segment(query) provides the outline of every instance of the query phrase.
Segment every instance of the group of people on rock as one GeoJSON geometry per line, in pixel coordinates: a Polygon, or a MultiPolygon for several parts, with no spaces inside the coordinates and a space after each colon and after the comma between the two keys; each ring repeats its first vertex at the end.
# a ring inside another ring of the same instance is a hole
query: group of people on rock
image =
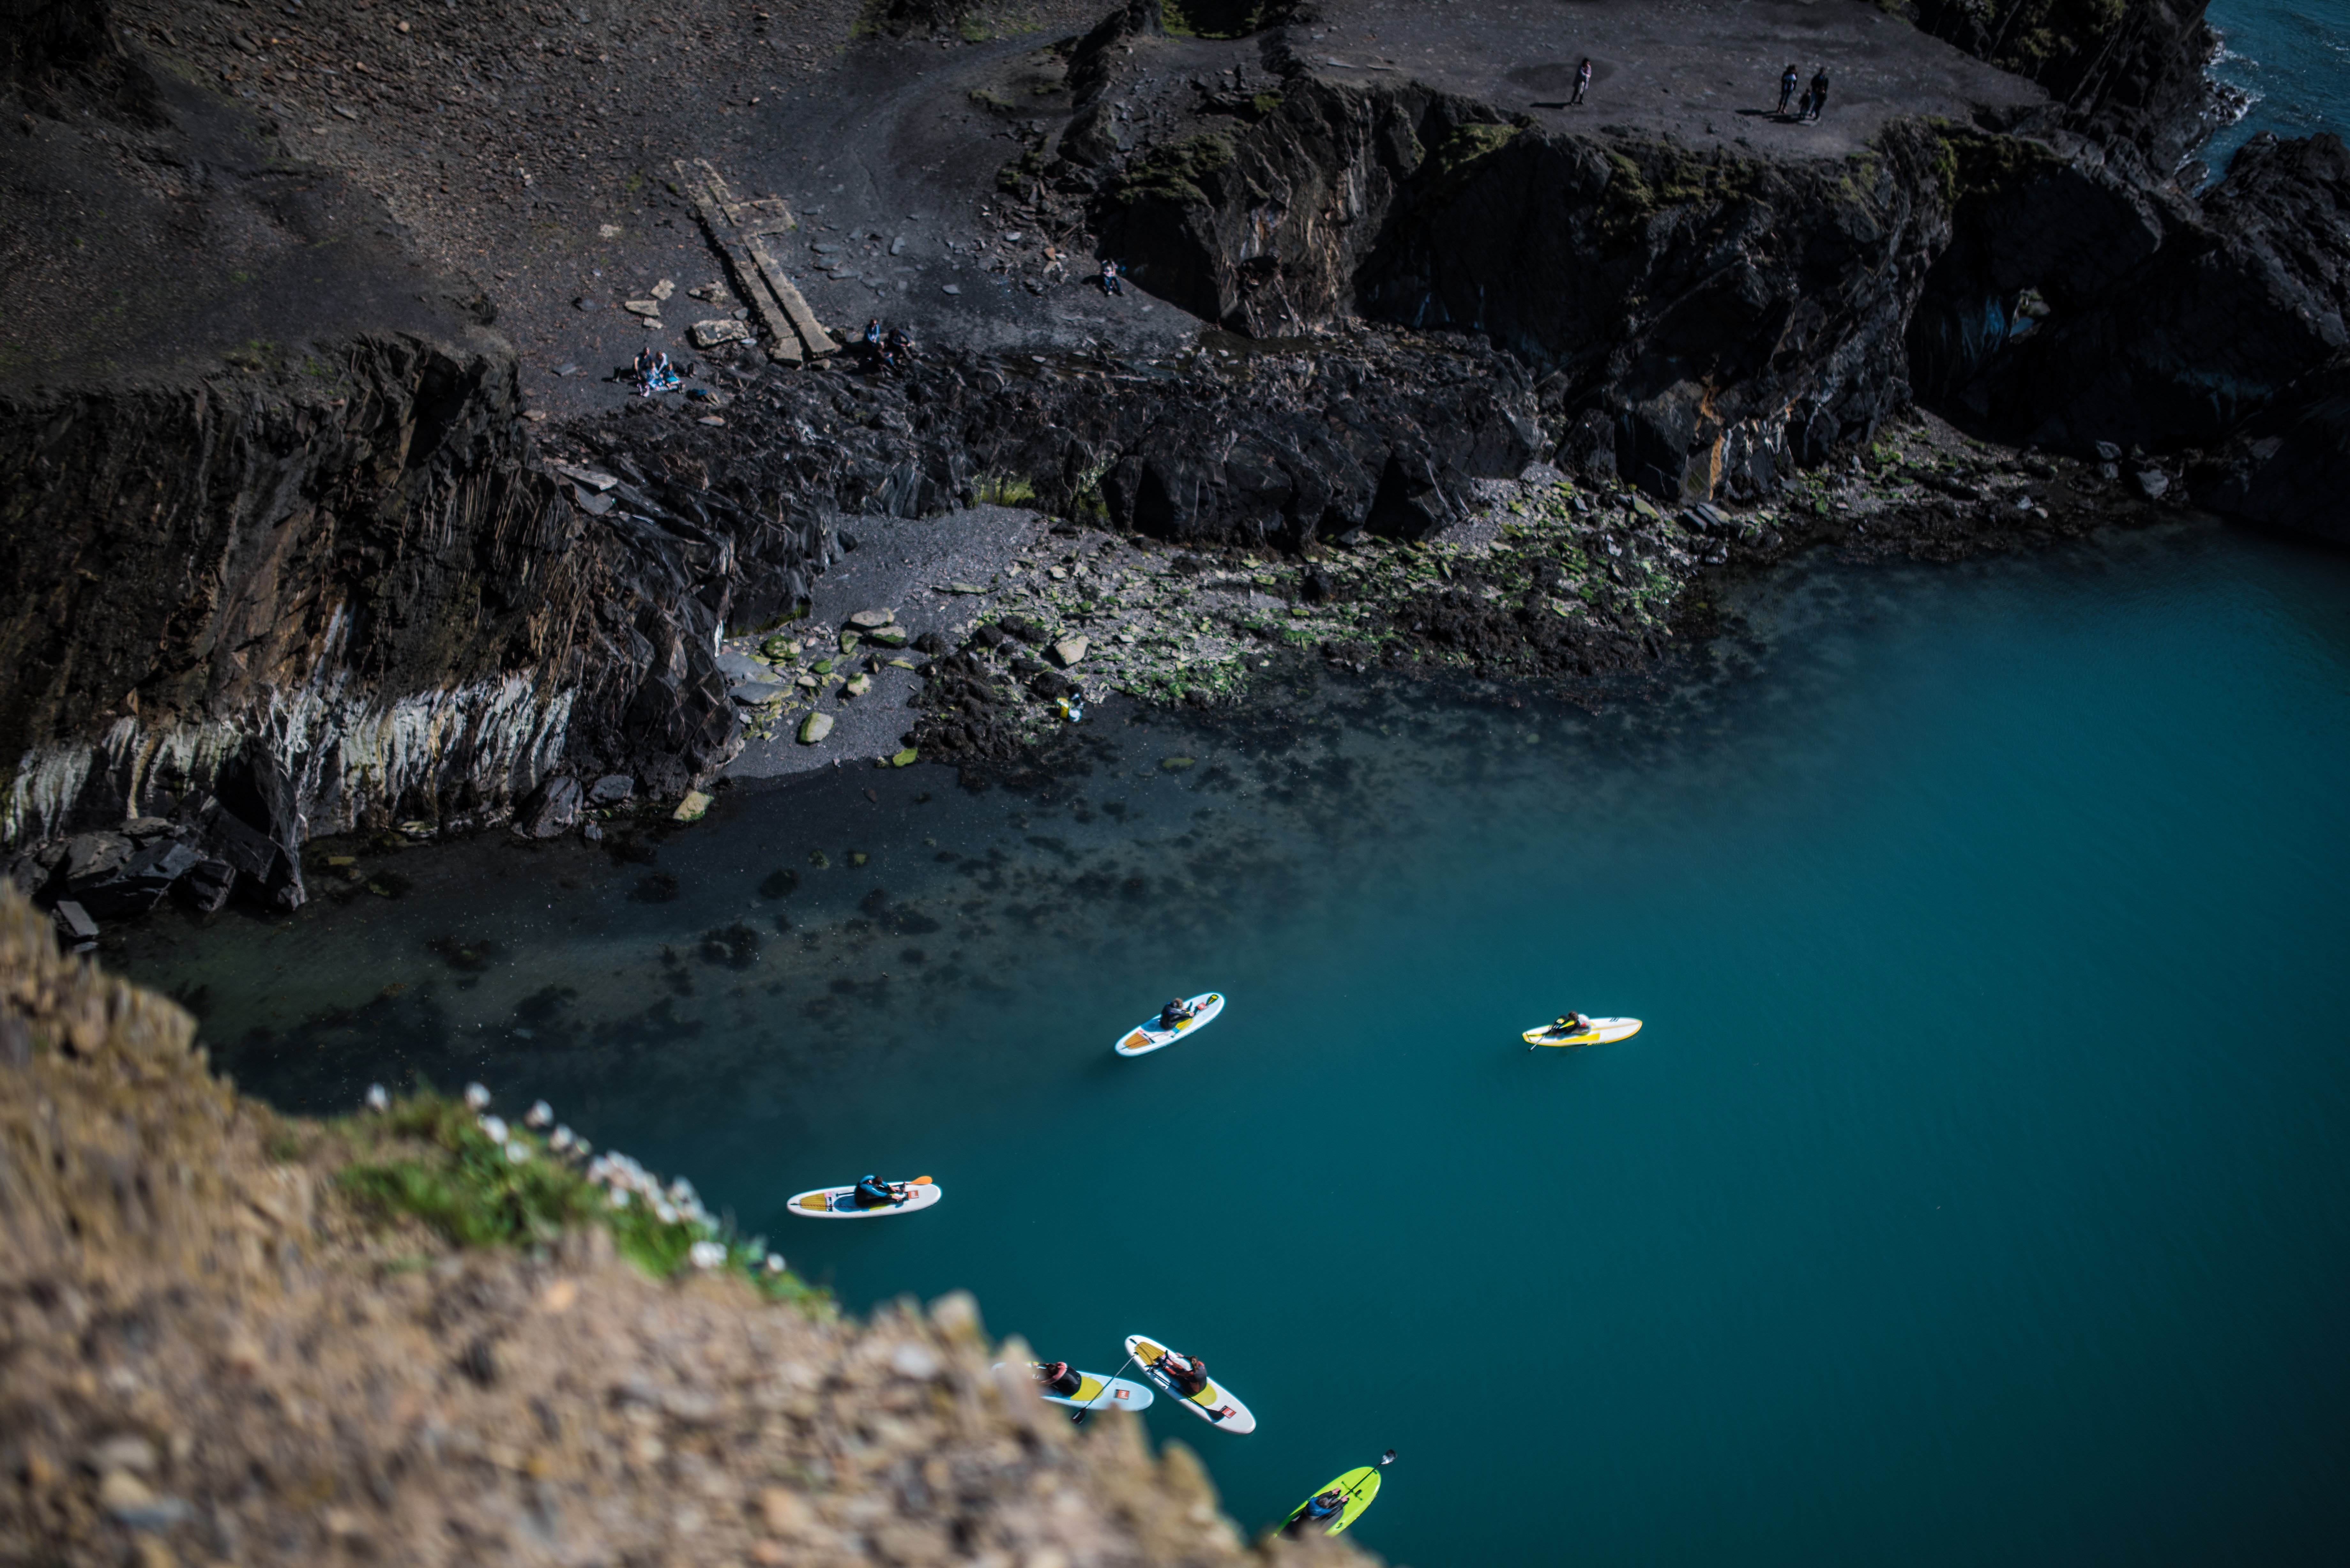
{"type": "MultiPolygon", "coordinates": [[[[1818,119],[1826,101],[1830,79],[1824,65],[1815,67],[1809,86],[1791,117],[1797,121],[1818,119]]],[[[1780,80],[1780,94],[1776,114],[1783,119],[1790,118],[1790,103],[1794,101],[1798,84],[1798,67],[1791,61],[1786,66],[1780,80]]]]}
{"type": "MultiPolygon", "coordinates": [[[[1829,78],[1824,65],[1816,67],[1808,88],[1798,104],[1795,98],[1800,79],[1797,65],[1790,61],[1782,75],[1776,117],[1799,121],[1819,119],[1828,96],[1829,78]],[[1791,116],[1791,103],[1795,105],[1791,116]]],[[[1579,63],[1568,107],[1585,107],[1586,92],[1594,78],[1594,61],[1586,56],[1579,63]]]]}
{"type": "Polygon", "coordinates": [[[650,397],[657,393],[675,390],[681,383],[682,378],[671,364],[668,354],[647,348],[639,351],[633,363],[634,379],[640,397],[650,397]]]}
{"type": "Polygon", "coordinates": [[[882,321],[877,317],[868,320],[863,334],[863,350],[868,363],[880,369],[895,370],[913,355],[913,338],[901,327],[889,328],[885,332],[882,321]]]}

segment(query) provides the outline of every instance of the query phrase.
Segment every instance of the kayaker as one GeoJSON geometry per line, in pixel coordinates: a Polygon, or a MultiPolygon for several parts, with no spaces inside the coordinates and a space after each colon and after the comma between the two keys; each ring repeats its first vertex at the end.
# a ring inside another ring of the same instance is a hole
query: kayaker
{"type": "Polygon", "coordinates": [[[1171,1030],[1177,1028],[1180,1023],[1193,1019],[1197,1011],[1185,1000],[1178,998],[1170,1001],[1162,1009],[1159,1021],[1159,1027],[1162,1030],[1171,1030]]]}
{"type": "Polygon", "coordinates": [[[1062,1360],[1040,1364],[1032,1364],[1036,1380],[1052,1393],[1064,1397],[1075,1397],[1083,1386],[1081,1375],[1062,1360]]]}
{"type": "Polygon", "coordinates": [[[1159,1366],[1177,1392],[1186,1398],[1196,1397],[1206,1388],[1208,1382],[1204,1358],[1197,1356],[1184,1356],[1169,1349],[1161,1357],[1159,1366]]]}
{"type": "Polygon", "coordinates": [[[895,1204],[903,1200],[905,1190],[903,1184],[881,1183],[875,1175],[868,1174],[859,1179],[855,1189],[854,1200],[858,1208],[872,1208],[895,1204]]]}

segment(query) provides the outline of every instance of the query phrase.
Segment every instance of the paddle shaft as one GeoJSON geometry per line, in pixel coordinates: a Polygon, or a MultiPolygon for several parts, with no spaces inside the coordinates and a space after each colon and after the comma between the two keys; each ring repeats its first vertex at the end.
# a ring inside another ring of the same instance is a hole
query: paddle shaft
{"type": "Polygon", "coordinates": [[[1105,1395],[1108,1394],[1120,1375],[1136,1359],[1136,1353],[1130,1352],[1125,1362],[1121,1363],[1118,1372],[1104,1381],[1101,1390],[1076,1412],[1071,1418],[1074,1425],[1080,1425],[1095,1406],[1105,1395]]]}

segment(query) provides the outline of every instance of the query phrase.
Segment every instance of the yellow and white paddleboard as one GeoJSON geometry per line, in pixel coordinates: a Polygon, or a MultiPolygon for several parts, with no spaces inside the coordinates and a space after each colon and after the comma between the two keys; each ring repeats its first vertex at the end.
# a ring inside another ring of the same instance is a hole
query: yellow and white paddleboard
{"type": "MultiPolygon", "coordinates": [[[[1076,1394],[1064,1396],[1039,1386],[1039,1396],[1046,1401],[1091,1411],[1117,1408],[1138,1412],[1151,1406],[1155,1398],[1151,1388],[1125,1378],[1105,1378],[1103,1375],[1079,1370],[1080,1386],[1076,1394]]],[[[1038,1364],[1030,1363],[1032,1372],[1038,1364]]],[[[999,1371],[1003,1364],[995,1364],[999,1371]]]]}
{"type": "Polygon", "coordinates": [[[1160,1029],[1157,1015],[1122,1036],[1114,1047],[1118,1054],[1136,1056],[1155,1051],[1193,1033],[1213,1021],[1222,1011],[1225,1000],[1220,993],[1209,992],[1188,999],[1194,1015],[1178,1023],[1173,1029],[1160,1029]]]}
{"type": "Polygon", "coordinates": [[[905,1199],[891,1204],[866,1208],[857,1205],[855,1185],[806,1191],[795,1195],[788,1200],[787,1210],[791,1214],[811,1218],[847,1219],[886,1217],[926,1208],[940,1200],[943,1193],[936,1182],[924,1181],[909,1184],[905,1199]]]}
{"type": "Polygon", "coordinates": [[[1168,1354],[1167,1347],[1138,1334],[1125,1338],[1128,1354],[1142,1366],[1146,1378],[1184,1407],[1222,1430],[1240,1436],[1254,1431],[1256,1424],[1253,1416],[1240,1401],[1210,1377],[1199,1394],[1187,1397],[1179,1393],[1168,1375],[1159,1369],[1159,1363],[1168,1354]]]}
{"type": "Polygon", "coordinates": [[[1553,1023],[1523,1032],[1522,1038],[1531,1045],[1569,1047],[1615,1042],[1628,1038],[1642,1028],[1642,1021],[1636,1018],[1594,1018],[1586,1029],[1562,1034],[1553,1023]]]}

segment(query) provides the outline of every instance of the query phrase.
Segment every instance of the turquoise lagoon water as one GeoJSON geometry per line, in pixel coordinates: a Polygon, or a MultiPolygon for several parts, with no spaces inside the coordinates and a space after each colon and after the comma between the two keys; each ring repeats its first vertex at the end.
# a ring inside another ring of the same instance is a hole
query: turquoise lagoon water
{"type": "Polygon", "coordinates": [[[129,967],[196,1001],[223,1063],[286,1104],[343,1109],[375,1078],[486,1079],[510,1111],[543,1095],[588,1136],[696,1184],[855,1306],[971,1287],[994,1331],[1106,1372],[1133,1331],[1201,1352],[1262,1422],[1236,1439],[1162,1404],[1144,1419],[1201,1451],[1243,1526],[1270,1523],[1322,1480],[1394,1445],[1402,1455],[1357,1539],[1401,1563],[2338,1563],[2350,1550],[2350,1143],[2343,784],[2350,774],[2350,556],[2185,526],[2033,558],[1928,570],[1810,565],[1744,592],[1742,627],[1669,691],[1600,711],[1439,701],[1418,689],[1284,671],[1245,727],[1098,714],[1070,737],[1078,773],[1057,789],[966,794],[927,767],[725,795],[709,821],[618,860],[577,847],[411,853],[407,898],[320,905],[281,928],[241,919],[142,932],[129,967]],[[784,1195],[871,1169],[939,1177],[946,1201],[902,1222],[829,1227],[776,1214],[784,1195]],[[1181,1046],[1129,1062],[1109,1045],[1166,995],[1217,987],[1232,998],[1223,1018],[1181,1046]],[[1530,1054],[1517,1033],[1568,1006],[1648,1021],[1622,1045],[1530,1054]]]}

